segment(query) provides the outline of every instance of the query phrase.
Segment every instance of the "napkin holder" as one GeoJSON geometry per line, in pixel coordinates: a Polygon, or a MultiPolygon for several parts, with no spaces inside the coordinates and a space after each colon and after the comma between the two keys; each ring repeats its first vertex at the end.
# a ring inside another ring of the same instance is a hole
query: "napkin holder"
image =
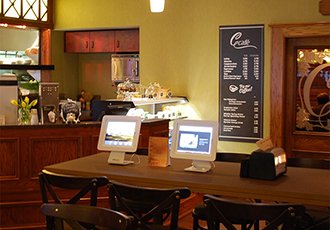
{"type": "Polygon", "coordinates": [[[286,156],[285,151],[281,148],[273,148],[265,151],[259,149],[251,153],[251,155],[249,159],[242,162],[241,165],[241,177],[247,177],[259,179],[269,180],[273,180],[283,174],[287,172],[286,160],[286,156]]]}

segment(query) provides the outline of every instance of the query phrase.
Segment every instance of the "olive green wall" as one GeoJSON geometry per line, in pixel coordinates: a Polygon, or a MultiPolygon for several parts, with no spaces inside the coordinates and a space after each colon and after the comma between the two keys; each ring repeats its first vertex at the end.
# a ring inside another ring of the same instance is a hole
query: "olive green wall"
{"type": "MultiPolygon", "coordinates": [[[[218,96],[219,88],[218,84],[219,66],[219,25],[265,24],[264,91],[265,95],[264,110],[264,136],[269,136],[270,110],[269,106],[270,76],[270,54],[271,38],[269,25],[281,23],[296,23],[330,21],[330,16],[323,16],[319,13],[317,0],[189,0],[167,0],[164,13],[152,14],[149,9],[149,0],[100,0],[96,1],[84,0],[55,0],[55,30],[111,28],[140,27],[140,50],[141,66],[140,71],[142,83],[157,82],[164,86],[171,88],[175,95],[186,95],[201,119],[218,120],[218,96]]],[[[256,148],[254,144],[225,142],[220,142],[218,151],[231,152],[250,152],[256,148]]]]}
{"type": "Polygon", "coordinates": [[[78,56],[66,53],[64,53],[64,32],[56,32],[52,34],[52,59],[54,66],[55,64],[55,69],[52,73],[52,82],[59,82],[59,87],[60,93],[65,92],[65,97],[70,97],[68,98],[76,99],[77,95],[79,91],[78,82],[78,56]]]}

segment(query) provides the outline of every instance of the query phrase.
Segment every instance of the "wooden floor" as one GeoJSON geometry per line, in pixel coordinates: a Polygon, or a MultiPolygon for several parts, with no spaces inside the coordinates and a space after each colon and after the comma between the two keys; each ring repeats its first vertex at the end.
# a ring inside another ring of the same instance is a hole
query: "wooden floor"
{"type": "MultiPolygon", "coordinates": [[[[180,229],[192,230],[193,228],[193,221],[191,213],[188,215],[187,215],[179,220],[179,225],[180,229]]],[[[204,221],[200,221],[199,224],[204,227],[207,228],[206,223],[206,221],[204,224],[204,221]]]]}
{"type": "Polygon", "coordinates": [[[179,224],[180,229],[184,229],[191,230],[193,229],[193,225],[192,216],[191,214],[186,216],[185,217],[180,219],[179,224]]]}
{"type": "Polygon", "coordinates": [[[190,197],[183,201],[181,206],[180,207],[179,226],[180,228],[185,229],[191,230],[193,226],[193,224],[192,211],[195,206],[203,202],[202,201],[203,194],[193,193],[190,197]]]}

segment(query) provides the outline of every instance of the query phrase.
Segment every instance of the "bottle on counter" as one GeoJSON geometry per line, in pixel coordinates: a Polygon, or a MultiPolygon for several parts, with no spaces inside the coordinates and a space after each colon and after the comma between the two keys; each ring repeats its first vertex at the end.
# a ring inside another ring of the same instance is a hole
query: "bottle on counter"
{"type": "Polygon", "coordinates": [[[37,109],[31,109],[31,122],[30,120],[31,125],[38,125],[39,123],[38,114],[37,109]]]}

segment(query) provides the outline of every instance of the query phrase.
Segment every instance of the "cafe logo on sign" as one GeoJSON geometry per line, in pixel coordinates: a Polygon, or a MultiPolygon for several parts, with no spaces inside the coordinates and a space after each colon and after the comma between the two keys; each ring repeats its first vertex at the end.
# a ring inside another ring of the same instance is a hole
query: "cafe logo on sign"
{"type": "Polygon", "coordinates": [[[235,85],[230,85],[229,87],[229,91],[233,93],[237,91],[237,90],[239,90],[238,92],[241,94],[246,94],[248,92],[252,92],[253,86],[249,85],[246,85],[240,84],[239,87],[235,85]]]}
{"type": "Polygon", "coordinates": [[[241,39],[240,41],[240,39],[242,36],[242,32],[238,32],[236,33],[231,37],[230,41],[230,45],[236,49],[253,48],[257,49],[257,47],[253,45],[250,44],[250,40],[248,39],[241,39]]]}

